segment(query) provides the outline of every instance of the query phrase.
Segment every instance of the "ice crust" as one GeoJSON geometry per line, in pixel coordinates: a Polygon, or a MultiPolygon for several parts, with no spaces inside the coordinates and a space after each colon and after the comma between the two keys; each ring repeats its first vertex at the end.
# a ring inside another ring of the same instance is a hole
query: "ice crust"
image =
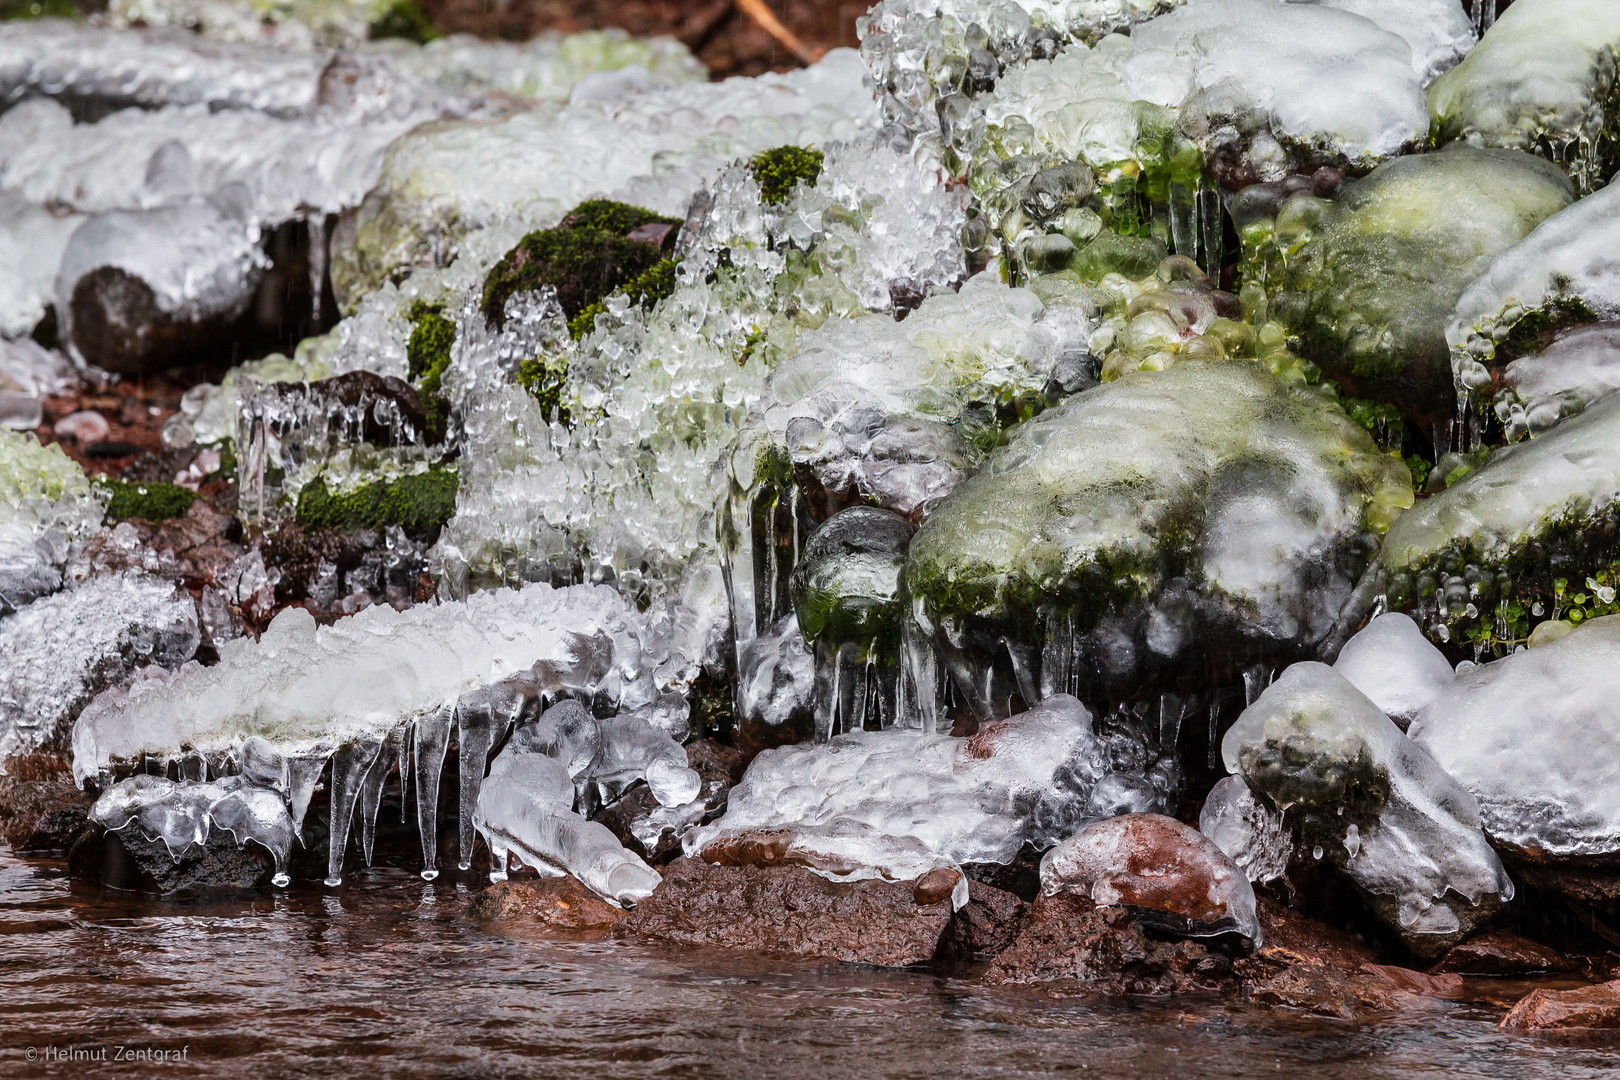
{"type": "Polygon", "coordinates": [[[138,774],[107,789],[92,807],[89,818],[112,832],[134,827],[148,840],[162,840],[173,858],[178,860],[190,846],[206,844],[214,827],[230,832],[240,849],[252,840],[270,852],[274,860],[274,884],[284,886],[290,882],[286,870],[298,832],[283,798],[275,790],[255,785],[245,776],[228,776],[209,781],[194,779],[177,781],[156,775],[138,774]]]}
{"type": "Polygon", "coordinates": [[[1511,361],[1502,371],[1503,391],[1496,396],[1495,411],[1510,442],[1527,435],[1541,435],[1560,421],[1577,414],[1594,401],[1620,388],[1620,324],[1603,323],[1569,331],[1541,352],[1511,361]]]}
{"type": "Polygon", "coordinates": [[[83,223],[83,216],[72,213],[55,213],[10,191],[0,191],[0,339],[14,339],[29,334],[45,315],[45,309],[53,300],[56,274],[62,254],[75,230],[83,223]]]}
{"type": "Polygon", "coordinates": [[[1620,690],[1620,617],[1607,616],[1584,623],[1562,639],[1479,666],[1458,676],[1453,687],[1430,702],[1413,722],[1409,735],[1477,799],[1485,831],[1495,843],[1519,848],[1534,857],[1611,856],[1620,851],[1620,792],[1616,748],[1620,741],[1620,717],[1613,705],[1620,690]]]}
{"type": "Polygon", "coordinates": [[[1601,140],[1611,138],[1616,117],[1607,113],[1616,76],[1615,57],[1620,48],[1620,8],[1606,0],[1517,0],[1488,30],[1468,58],[1429,87],[1428,106],[1440,142],[1463,138],[1474,144],[1545,153],[1568,168],[1583,194],[1603,185],[1601,140]]]}
{"type": "Polygon", "coordinates": [[[1251,883],[1263,884],[1283,876],[1295,852],[1294,838],[1283,816],[1256,796],[1241,776],[1227,776],[1217,781],[1206,797],[1199,818],[1199,830],[1207,837],[1243,871],[1251,883]]]}
{"type": "Polygon", "coordinates": [[[1345,643],[1332,667],[1405,731],[1428,704],[1448,692],[1457,678],[1450,664],[1410,617],[1398,611],[1379,615],[1345,643]]]}
{"type": "MultiPolygon", "coordinates": [[[[103,490],[93,487],[81,469],[56,445],[42,446],[30,431],[17,432],[0,425],[0,618],[59,587],[72,544],[93,535],[101,526],[107,498],[103,490]]],[[[11,357],[18,352],[42,352],[32,341],[0,343],[0,374],[9,375],[11,357]]],[[[58,388],[35,380],[31,390],[40,396],[58,388]]],[[[8,720],[0,722],[8,729],[20,716],[8,711],[8,720]]],[[[37,415],[38,396],[26,398],[37,415]]],[[[17,677],[26,680],[36,676],[24,674],[17,677]]],[[[11,395],[0,395],[1,402],[11,395]]]]}
{"type": "Polygon", "coordinates": [[[99,576],[65,592],[40,598],[0,620],[0,761],[14,754],[65,745],[70,722],[92,698],[139,669],[150,673],[176,666],[192,657],[200,641],[196,608],[191,598],[169,581],[140,573],[99,576]]]}
{"type": "Polygon", "coordinates": [[[1380,913],[1406,938],[1462,933],[1515,893],[1513,884],[1481,830],[1477,800],[1345,678],[1322,663],[1309,662],[1291,665],[1242,715],[1221,741],[1224,765],[1282,811],[1304,845],[1313,845],[1378,901],[1380,913]]]}
{"type": "Polygon", "coordinates": [[[489,265],[528,230],[553,225],[564,212],[588,196],[604,193],[663,213],[683,215],[692,194],[727,162],[773,146],[847,139],[875,125],[875,111],[853,50],[834,50],[812,67],[790,73],[637,92],[628,86],[623,94],[526,112],[498,122],[470,121],[419,130],[390,147],[378,180],[357,216],[340,231],[334,249],[333,281],[340,304],[351,311],[361,295],[412,268],[447,266],[472,231],[497,224],[496,235],[472,243],[489,265]]]}
{"type": "Polygon", "coordinates": [[[715,823],[689,831],[683,839],[685,853],[723,862],[766,860],[800,864],[834,880],[911,880],[936,867],[978,863],[1009,863],[1026,843],[1044,850],[1090,821],[1124,812],[1157,810],[1166,796],[1144,779],[1145,763],[1139,758],[1124,772],[1113,769],[1114,747],[1093,733],[1090,713],[1075,698],[1057,694],[1027,712],[984,728],[971,739],[900,730],[849,732],[820,745],[786,746],[761,752],[729,795],[727,813],[715,823]],[[1145,791],[1131,805],[1112,802],[1116,788],[1139,785],[1145,791]]]}

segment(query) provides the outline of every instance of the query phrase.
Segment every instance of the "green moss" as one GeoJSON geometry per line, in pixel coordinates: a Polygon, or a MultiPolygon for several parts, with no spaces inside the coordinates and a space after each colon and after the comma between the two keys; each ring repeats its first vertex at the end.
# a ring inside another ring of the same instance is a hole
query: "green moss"
{"type": "Polygon", "coordinates": [[[96,477],[94,483],[108,491],[110,496],[104,520],[109,524],[133,518],[155,521],[167,520],[183,516],[198,497],[196,492],[171,483],[159,482],[145,482],[137,483],[109,477],[96,477]]]}
{"type": "Polygon", "coordinates": [[[1506,338],[1496,346],[1493,362],[1499,368],[1514,359],[1539,353],[1547,348],[1564,331],[1598,321],[1598,317],[1584,301],[1573,295],[1555,295],[1542,307],[1529,311],[1512,326],[1506,338]]]}
{"type": "Polygon", "coordinates": [[[662,217],[649,210],[597,198],[576,206],[556,227],[529,233],[495,265],[485,280],[481,308],[486,319],[495,326],[503,324],[506,301],[513,296],[551,286],[576,339],[591,329],[605,299],[616,290],[625,289],[637,304],[648,305],[669,294],[674,282],[674,262],[666,258],[658,245],[626,235],[645,224],[679,225],[675,219],[662,217]]]}
{"type": "Polygon", "coordinates": [[[420,6],[412,0],[397,0],[369,26],[368,34],[372,40],[398,38],[424,44],[441,36],[420,6]]]}
{"type": "Polygon", "coordinates": [[[787,145],[757,153],[750,160],[747,167],[760,187],[764,203],[774,205],[784,203],[800,181],[813,186],[823,169],[824,155],[820,150],[799,146],[787,145]]]}
{"type": "Polygon", "coordinates": [[[408,377],[414,382],[427,414],[427,435],[430,441],[436,442],[444,438],[449,406],[441,388],[443,375],[451,362],[456,330],[455,323],[442,314],[442,305],[428,304],[420,300],[412,302],[406,316],[413,328],[407,342],[408,377]]]}
{"type": "Polygon", "coordinates": [[[573,422],[570,411],[562,398],[567,371],[567,359],[546,360],[537,358],[525,361],[520,365],[516,378],[517,383],[537,400],[546,416],[553,416],[566,427],[572,428],[573,422]]]}
{"type": "Polygon", "coordinates": [[[1144,280],[1155,272],[1168,253],[1164,244],[1155,238],[1119,235],[1105,231],[1094,239],[1071,258],[1067,268],[1089,282],[1096,282],[1109,273],[1118,273],[1133,281],[1144,280]]]}
{"type": "Polygon", "coordinates": [[[80,14],[73,0],[0,0],[0,21],[29,19],[42,17],[77,18],[80,14]]]}
{"type": "Polygon", "coordinates": [[[226,439],[218,445],[220,456],[220,460],[218,468],[204,477],[204,483],[222,480],[234,483],[237,475],[238,463],[234,448],[234,440],[226,439]]]}
{"type": "Polygon", "coordinates": [[[459,476],[452,470],[435,467],[423,473],[408,475],[392,481],[380,481],[365,485],[347,494],[334,494],[320,477],[310,481],[298,494],[297,519],[309,527],[374,528],[396,525],[412,531],[426,531],[443,525],[454,513],[459,476]]]}

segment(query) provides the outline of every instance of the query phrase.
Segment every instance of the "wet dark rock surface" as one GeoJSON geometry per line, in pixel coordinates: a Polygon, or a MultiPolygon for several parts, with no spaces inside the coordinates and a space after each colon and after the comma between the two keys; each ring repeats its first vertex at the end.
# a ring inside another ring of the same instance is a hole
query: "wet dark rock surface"
{"type": "Polygon", "coordinates": [[[511,925],[536,924],[563,930],[578,930],[610,927],[625,918],[624,910],[598,898],[571,876],[534,880],[498,882],[475,895],[469,906],[469,916],[482,922],[495,922],[511,925]]]}
{"type": "Polygon", "coordinates": [[[783,955],[893,966],[923,963],[933,958],[952,913],[949,900],[919,905],[912,884],[874,880],[838,884],[798,867],[721,866],[683,858],[669,865],[663,884],[634,910],[623,926],[634,936],[686,945],[742,949],[783,955]]]}
{"type": "Polygon", "coordinates": [[[1598,1029],[1611,1030],[1620,1029],[1620,980],[1583,988],[1562,991],[1539,989],[1532,991],[1513,1008],[1500,1024],[1503,1031],[1536,1032],[1578,1031],[1598,1029]]]}

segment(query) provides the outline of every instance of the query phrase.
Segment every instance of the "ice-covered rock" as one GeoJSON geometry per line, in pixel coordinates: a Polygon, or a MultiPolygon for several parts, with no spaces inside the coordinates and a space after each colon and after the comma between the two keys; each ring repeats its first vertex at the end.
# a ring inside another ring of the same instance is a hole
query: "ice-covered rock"
{"type": "MultiPolygon", "coordinates": [[[[0,426],[0,598],[0,616],[57,587],[73,541],[84,540],[100,528],[108,497],[104,489],[93,486],[80,468],[56,445],[42,446],[30,432],[16,432],[0,426]]],[[[2,347],[8,353],[18,345],[6,342],[2,347]]]]}
{"type": "Polygon", "coordinates": [[[1425,85],[1458,64],[1475,45],[1476,35],[1467,13],[1461,5],[1447,0],[1318,0],[1322,5],[1361,16],[1402,37],[1411,49],[1412,64],[1425,85]]]}
{"type": "Polygon", "coordinates": [[[176,781],[159,775],[137,774],[105,790],[90,812],[90,819],[110,831],[119,832],[133,826],[149,841],[161,840],[176,862],[193,845],[205,845],[215,827],[231,833],[239,849],[251,840],[269,851],[274,861],[274,884],[281,887],[290,883],[287,868],[297,833],[285,801],[273,788],[259,786],[240,774],[208,780],[196,777],[176,781]]]}
{"type": "Polygon", "coordinates": [[[1510,361],[1501,372],[1502,391],[1495,398],[1495,411],[1510,442],[1527,435],[1540,435],[1560,421],[1581,411],[1592,401],[1620,388],[1620,324],[1608,322],[1575,329],[1563,334],[1544,350],[1510,361]]]}
{"type": "Polygon", "coordinates": [[[1620,396],[1610,394],[1538,438],[1494,451],[1488,461],[1402,516],[1390,530],[1380,553],[1390,607],[1411,611],[1426,633],[1442,641],[1466,636],[1486,644],[1496,640],[1510,645],[1517,635],[1508,623],[1510,605],[1522,605],[1538,617],[1561,597],[1560,580],[1579,581],[1610,564],[1616,556],[1616,513],[1620,500],[1620,396]]]}
{"type": "Polygon", "coordinates": [[[1199,831],[1207,837],[1243,871],[1251,883],[1263,884],[1283,876],[1295,852],[1295,841],[1283,815],[1258,798],[1241,776],[1227,776],[1216,782],[1206,797],[1199,818],[1199,831]]]}
{"type": "Polygon", "coordinates": [[[1084,823],[1117,811],[1098,811],[1097,791],[1113,777],[1143,785],[1149,797],[1133,809],[1154,810],[1162,800],[1145,777],[1147,761],[1117,753],[1112,741],[1093,734],[1090,713],[1074,698],[1057,694],[1032,710],[985,727],[971,739],[896,730],[849,732],[823,745],[790,746],[762,751],[730,793],[725,817],[685,835],[685,852],[719,863],[800,864],[834,879],[856,880],[873,877],[907,882],[932,869],[971,863],[1009,863],[1026,843],[1042,850],[1076,831],[1084,823]],[[1116,758],[1133,770],[1124,774],[1113,767],[1116,758]]]}
{"type": "Polygon", "coordinates": [[[1554,214],[1518,243],[1502,252],[1459,297],[1447,334],[1458,391],[1479,390],[1492,384],[1495,372],[1514,359],[1541,351],[1560,331],[1589,322],[1620,318],[1620,262],[1614,257],[1614,245],[1620,234],[1620,193],[1612,185],[1554,214]]]}
{"type": "Polygon", "coordinates": [[[693,193],[726,162],[783,143],[810,144],[851,137],[874,121],[872,102],[861,81],[855,52],[836,49],[813,67],[785,75],[692,84],[523,113],[498,122],[471,121],[422,129],[392,145],[376,183],[357,212],[343,220],[334,242],[333,283],[341,306],[350,311],[364,293],[414,267],[447,266],[471,231],[496,224],[499,236],[480,241],[486,265],[528,230],[553,224],[566,210],[590,195],[608,193],[664,213],[683,214],[693,193]]]}
{"type": "Polygon", "coordinates": [[[72,234],[83,222],[83,216],[69,212],[55,212],[30,202],[13,192],[0,191],[0,339],[14,339],[30,334],[45,316],[47,307],[53,302],[57,266],[72,234]]]}
{"type": "Polygon", "coordinates": [[[1235,683],[1238,671],[1266,657],[1307,655],[1327,638],[1372,555],[1370,541],[1412,499],[1406,467],[1378,451],[1367,434],[1320,394],[1286,385],[1252,362],[1183,363],[1162,372],[1138,372],[1088,391],[1020,426],[977,474],[960,485],[922,524],[911,544],[905,580],[916,615],[937,644],[959,690],[981,717],[1002,712],[1015,692],[1027,702],[1065,691],[1100,697],[1131,695],[1159,682],[1171,686],[1191,657],[1199,657],[1207,677],[1235,683]]]}
{"type": "Polygon", "coordinates": [[[1091,824],[1055,846],[1042,857],[1040,867],[1042,891],[1048,896],[1071,891],[1091,898],[1098,906],[1127,907],[1139,921],[1180,936],[1211,937],[1234,932],[1256,947],[1263,943],[1253,888],[1241,869],[1206,836],[1175,819],[1159,814],[1130,814],[1091,824]]]}
{"type": "Polygon", "coordinates": [[[1525,153],[1459,146],[1443,152],[1395,159],[1342,190],[1308,241],[1289,262],[1285,286],[1301,297],[1283,310],[1304,338],[1306,353],[1353,394],[1393,403],[1424,421],[1450,420],[1456,407],[1446,329],[1458,296],[1502,253],[1572,201],[1571,187],[1557,167],[1525,153]]]}
{"type": "Polygon", "coordinates": [[[0,760],[17,753],[65,746],[69,726],[95,695],[119,683],[138,669],[160,672],[190,659],[200,641],[196,608],[191,598],[168,581],[138,573],[96,577],[68,591],[38,599],[0,621],[0,760]]]}
{"type": "Polygon", "coordinates": [[[1606,0],[1518,0],[1485,34],[1467,59],[1430,86],[1428,105],[1439,140],[1464,139],[1474,145],[1506,147],[1545,155],[1566,167],[1583,195],[1604,184],[1611,164],[1616,121],[1612,96],[1616,78],[1616,54],[1620,49],[1620,10],[1606,0]]]}
{"type": "Polygon", "coordinates": [[[1456,677],[1452,666],[1409,616],[1399,612],[1380,614],[1345,643],[1332,667],[1400,727],[1405,730],[1430,702],[1451,689],[1456,677]]]}
{"type": "Polygon", "coordinates": [[[217,40],[276,46],[285,51],[307,51],[317,47],[353,46],[367,39],[369,28],[391,10],[393,0],[273,0],[243,4],[240,0],[113,0],[108,6],[107,19],[113,26],[143,26],[184,28],[217,40]]]}
{"type": "Polygon", "coordinates": [[[1289,667],[1243,714],[1222,740],[1224,765],[1283,812],[1302,845],[1339,868],[1371,896],[1376,909],[1415,951],[1432,955],[1461,938],[1514,895],[1514,885],[1480,829],[1480,810],[1475,798],[1344,678],[1326,665],[1309,661],[1289,667]]]}
{"type": "Polygon", "coordinates": [[[1409,735],[1478,800],[1483,826],[1495,844],[1511,846],[1533,859],[1620,854],[1620,787],[1616,775],[1620,722],[1614,703],[1620,690],[1620,617],[1610,616],[1587,621],[1559,640],[1479,666],[1458,676],[1455,685],[1429,703],[1414,720],[1409,735]]]}

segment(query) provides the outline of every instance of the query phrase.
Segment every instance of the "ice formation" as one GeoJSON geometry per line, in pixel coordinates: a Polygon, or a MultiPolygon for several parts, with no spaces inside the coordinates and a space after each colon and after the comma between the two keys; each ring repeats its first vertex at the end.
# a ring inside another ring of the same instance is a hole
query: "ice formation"
{"type": "MultiPolygon", "coordinates": [[[[100,528],[108,496],[91,484],[81,469],[57,445],[41,446],[30,432],[16,432],[0,426],[0,616],[60,586],[61,571],[68,558],[71,543],[88,537],[100,528]]],[[[3,342],[4,357],[19,346],[3,342]]]]}
{"type": "Polygon", "coordinates": [[[316,47],[354,46],[366,39],[370,28],[390,9],[393,0],[259,0],[248,4],[238,0],[113,0],[108,5],[108,18],[113,26],[148,26],[185,28],[219,40],[278,46],[282,51],[309,50],[316,47]]]}
{"type": "MultiPolygon", "coordinates": [[[[694,204],[672,295],[646,311],[611,296],[591,335],[571,341],[556,306],[538,297],[516,296],[503,329],[492,330],[477,310],[477,288],[462,303],[456,359],[445,381],[464,402],[465,446],[456,518],[448,524],[438,548],[451,594],[500,581],[574,579],[576,565],[593,575],[611,572],[623,589],[652,597],[665,597],[694,558],[712,559],[713,513],[726,476],[716,471],[777,355],[793,352],[800,335],[830,317],[878,311],[860,321],[883,328],[897,305],[945,289],[962,271],[955,235],[962,222],[960,197],[894,149],[864,140],[827,146],[825,163],[814,185],[801,185],[780,205],[766,206],[747,167],[730,166],[694,204]],[[536,357],[550,369],[565,371],[556,395],[570,422],[513,381],[514,370],[536,357]]],[[[899,326],[929,326],[921,310],[899,326]]]]}
{"type": "Polygon", "coordinates": [[[53,211],[32,203],[13,192],[0,191],[0,340],[18,338],[28,334],[39,324],[54,296],[55,280],[62,253],[74,231],[85,221],[81,215],[53,211]]]}
{"type": "Polygon", "coordinates": [[[982,718],[1001,711],[1014,693],[1029,703],[1056,692],[1133,695],[1150,682],[1172,688],[1180,668],[1197,656],[1211,673],[1235,682],[1237,671],[1281,651],[1310,650],[1327,638],[1371,556],[1367,536],[1381,530],[1412,499],[1406,468],[1377,449],[1365,432],[1314,391],[1290,387],[1250,361],[1211,361],[1128,375],[1090,390],[1020,426],[977,474],[960,484],[923,522],[911,544],[905,580],[915,615],[940,651],[958,689],[982,718]]]}
{"type": "Polygon", "coordinates": [[[1456,678],[1453,668],[1410,617],[1397,611],[1379,615],[1345,643],[1332,667],[1405,731],[1429,703],[1450,690],[1456,678]]]}
{"type": "Polygon", "coordinates": [[[1510,361],[1501,372],[1502,389],[1495,398],[1494,410],[1510,443],[1528,435],[1541,435],[1562,420],[1579,413],[1593,401],[1620,388],[1620,325],[1611,322],[1570,330],[1540,352],[1510,361]]]}
{"type": "Polygon", "coordinates": [[[271,853],[274,861],[273,883],[283,887],[291,881],[287,869],[297,832],[284,800],[275,790],[257,785],[244,775],[223,776],[209,782],[196,778],[178,781],[156,775],[138,774],[106,790],[91,809],[90,819],[112,832],[135,826],[148,840],[161,840],[176,860],[191,846],[206,844],[214,827],[230,832],[240,849],[251,839],[271,853]]]}
{"type": "Polygon", "coordinates": [[[44,348],[28,337],[10,340],[0,337],[0,425],[16,430],[29,430],[43,423],[43,398],[67,392],[78,384],[78,376],[67,359],[58,351],[44,348]]]}
{"type": "Polygon", "coordinates": [[[1257,797],[1241,776],[1227,776],[1216,782],[1206,797],[1199,818],[1199,829],[1244,872],[1251,883],[1263,884],[1283,876],[1296,850],[1293,837],[1283,815],[1257,797]]]}
{"type": "Polygon", "coordinates": [[[664,794],[696,796],[696,782],[655,762],[681,752],[666,734],[650,726],[662,704],[654,670],[669,659],[666,642],[613,591],[596,585],[557,590],[542,585],[476,594],[464,602],[414,607],[402,612],[378,604],[328,627],[318,627],[306,609],[294,607],[279,613],[257,642],[242,638],[223,644],[216,666],[187,665],[170,676],[148,669],[146,677],[101,695],[78,717],[72,739],[75,780],[109,786],[115,774],[146,762],[197,761],[202,780],[241,772],[283,793],[295,826],[301,827],[316,781],[330,760],[333,820],[328,880],[339,881],[349,825],[359,799],[364,835],[369,835],[382,779],[396,763],[412,760],[426,877],[436,875],[438,781],[453,728],[461,745],[461,861],[468,866],[487,755],[514,724],[547,700],[572,693],[622,710],[620,739],[643,749],[603,746],[602,761],[619,785],[636,768],[669,784],[664,794]]]}
{"type": "Polygon", "coordinates": [[[1040,861],[1041,890],[1047,895],[1071,891],[1088,897],[1100,906],[1126,906],[1143,922],[1182,936],[1209,937],[1236,932],[1257,947],[1263,942],[1253,887],[1238,866],[1206,836],[1179,821],[1163,815],[1131,814],[1091,824],[1047,851],[1040,861]]]}
{"type": "Polygon", "coordinates": [[[166,580],[139,573],[99,576],[64,592],[36,599],[0,621],[0,757],[65,745],[70,720],[97,694],[140,668],[153,673],[189,660],[200,642],[196,608],[190,597],[166,580]]]}
{"type": "Polygon", "coordinates": [[[1620,191],[1611,185],[1545,220],[1524,239],[1500,254],[1460,296],[1447,332],[1458,391],[1480,389],[1492,383],[1492,369],[1515,357],[1498,351],[1515,343],[1513,332],[1530,315],[1543,317],[1523,325],[1526,329],[1540,321],[1554,324],[1620,317],[1620,263],[1614,256],[1615,239],[1620,233],[1620,191]]]}
{"type": "Polygon", "coordinates": [[[1616,776],[1620,718],[1614,703],[1620,691],[1620,617],[1608,616],[1585,622],[1561,639],[1475,668],[1458,676],[1454,686],[1425,706],[1411,726],[1410,737],[1477,799],[1484,827],[1494,843],[1519,849],[1532,857],[1611,856],[1620,849],[1620,784],[1616,776]]]}
{"type": "Polygon", "coordinates": [[[334,243],[333,284],[341,304],[350,311],[361,295],[414,267],[443,267],[470,242],[487,266],[530,229],[548,226],[585,197],[603,193],[665,213],[684,214],[692,194],[727,162],[773,146],[847,139],[874,123],[873,108],[854,51],[834,50],[813,67],[785,75],[692,84],[577,102],[558,109],[539,109],[493,123],[477,121],[418,130],[389,148],[378,181],[356,216],[343,222],[334,243]],[[471,242],[467,234],[486,226],[499,226],[489,235],[471,242]]]}
{"type": "Polygon", "coordinates": [[[1620,8],[1606,0],[1518,0],[1492,26],[1466,60],[1430,86],[1428,104],[1439,140],[1465,139],[1475,145],[1498,146],[1543,153],[1566,167],[1584,195],[1608,180],[1603,169],[1610,167],[1616,122],[1612,95],[1616,79],[1615,56],[1620,47],[1620,8]]]}
{"type": "Polygon", "coordinates": [[[1504,621],[1507,605],[1521,594],[1538,594],[1551,603],[1555,580],[1583,567],[1589,573],[1612,560],[1612,529],[1620,494],[1620,395],[1609,395],[1538,438],[1494,451],[1487,462],[1403,515],[1389,531],[1380,553],[1390,607],[1413,611],[1426,632],[1442,641],[1476,627],[1475,638],[1511,639],[1504,621]]]}
{"type": "Polygon", "coordinates": [[[1422,936],[1462,934],[1514,895],[1514,886],[1481,830],[1477,800],[1347,680],[1325,664],[1309,662],[1292,665],[1243,714],[1222,740],[1223,763],[1283,813],[1303,845],[1320,851],[1372,896],[1381,913],[1415,948],[1432,948],[1422,936]]]}
{"type": "Polygon", "coordinates": [[[687,832],[682,842],[686,853],[721,863],[794,863],[836,880],[911,880],[936,867],[1011,862],[1026,843],[1042,850],[1072,834],[1085,823],[1124,812],[1160,810],[1170,793],[1153,787],[1141,745],[1122,732],[1119,747],[1093,733],[1091,715],[1074,697],[1055,695],[1033,709],[982,729],[971,739],[898,730],[849,732],[821,745],[786,746],[761,752],[729,795],[727,813],[716,822],[687,832]],[[1123,788],[1135,792],[1123,805],[1116,798],[1123,788]]]}

